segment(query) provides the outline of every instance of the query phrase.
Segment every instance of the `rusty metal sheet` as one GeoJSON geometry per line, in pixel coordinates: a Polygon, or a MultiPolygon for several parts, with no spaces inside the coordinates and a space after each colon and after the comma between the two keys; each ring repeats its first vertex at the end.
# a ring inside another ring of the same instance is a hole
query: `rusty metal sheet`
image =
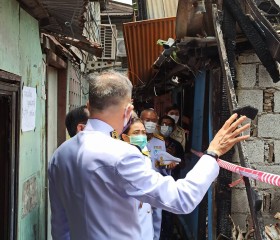
{"type": "Polygon", "coordinates": [[[175,17],[176,15],[178,3],[178,0],[146,0],[147,15],[148,19],[158,19],[168,17],[175,17]]]}
{"type": "Polygon", "coordinates": [[[157,44],[158,39],[166,40],[169,38],[175,38],[175,17],[170,17],[172,18],[167,18],[127,23],[124,24],[124,36],[128,60],[128,73],[131,80],[134,86],[140,85],[144,85],[151,76],[151,68],[154,62],[158,57],[163,50],[163,47],[157,44]]]}

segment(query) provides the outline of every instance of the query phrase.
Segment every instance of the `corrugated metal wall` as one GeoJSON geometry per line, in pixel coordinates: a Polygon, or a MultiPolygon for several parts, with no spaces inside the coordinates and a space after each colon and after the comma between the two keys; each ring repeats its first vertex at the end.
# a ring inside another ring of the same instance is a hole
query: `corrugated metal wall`
{"type": "Polygon", "coordinates": [[[176,15],[177,10],[178,0],[146,0],[147,15],[148,19],[156,19],[168,17],[175,17],[176,15]]]}
{"type": "Polygon", "coordinates": [[[168,38],[175,38],[175,23],[176,17],[171,17],[173,18],[168,18],[152,20],[148,20],[124,24],[124,35],[128,59],[129,76],[134,86],[143,84],[145,82],[150,78],[151,68],[154,62],[158,57],[163,50],[163,46],[157,45],[157,41],[160,39],[164,40],[168,40],[168,38]]]}

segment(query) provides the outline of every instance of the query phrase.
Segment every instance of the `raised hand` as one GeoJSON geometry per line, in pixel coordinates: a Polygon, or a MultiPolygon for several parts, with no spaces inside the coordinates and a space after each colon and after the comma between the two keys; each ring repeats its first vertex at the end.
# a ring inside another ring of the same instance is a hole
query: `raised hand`
{"type": "Polygon", "coordinates": [[[239,128],[237,127],[247,119],[245,115],[237,119],[238,115],[237,114],[233,114],[225,123],[222,128],[218,131],[214,138],[211,142],[208,148],[208,150],[214,152],[219,156],[223,155],[224,154],[228,151],[238,142],[248,139],[251,135],[239,135],[250,127],[250,124],[247,124],[239,128]]]}

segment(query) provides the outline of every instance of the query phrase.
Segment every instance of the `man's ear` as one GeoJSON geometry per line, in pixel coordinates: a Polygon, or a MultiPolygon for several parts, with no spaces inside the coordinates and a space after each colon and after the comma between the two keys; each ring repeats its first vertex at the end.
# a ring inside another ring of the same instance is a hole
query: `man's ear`
{"type": "Polygon", "coordinates": [[[132,114],[132,110],[133,112],[134,106],[131,104],[129,104],[127,108],[127,115],[124,117],[129,116],[133,115],[132,114]]]}
{"type": "Polygon", "coordinates": [[[84,130],[84,129],[86,125],[81,123],[80,123],[77,125],[76,132],[77,133],[84,130]]]}
{"type": "Polygon", "coordinates": [[[87,109],[89,112],[89,114],[91,110],[90,105],[88,100],[86,104],[87,108],[87,109]]]}

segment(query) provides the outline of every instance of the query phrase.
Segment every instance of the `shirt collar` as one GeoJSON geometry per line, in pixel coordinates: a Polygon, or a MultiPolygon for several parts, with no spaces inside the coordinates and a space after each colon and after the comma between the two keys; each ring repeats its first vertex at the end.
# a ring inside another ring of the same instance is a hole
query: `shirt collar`
{"type": "Polygon", "coordinates": [[[108,124],[107,123],[97,119],[88,119],[88,121],[84,130],[82,131],[97,131],[105,133],[109,135],[110,135],[110,134],[114,129],[108,124]]]}

